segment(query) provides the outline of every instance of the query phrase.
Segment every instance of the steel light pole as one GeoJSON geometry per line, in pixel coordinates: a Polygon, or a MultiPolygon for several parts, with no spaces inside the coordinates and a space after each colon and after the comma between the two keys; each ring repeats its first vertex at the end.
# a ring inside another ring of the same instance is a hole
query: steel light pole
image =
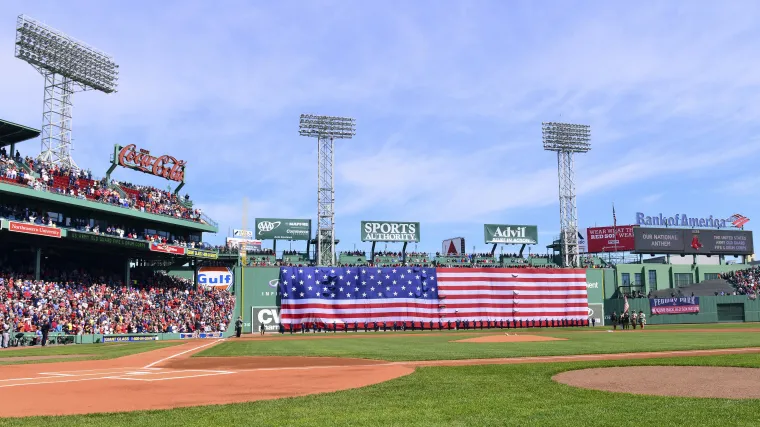
{"type": "Polygon", "coordinates": [[[110,56],[24,15],[20,15],[17,20],[15,48],[15,57],[29,63],[43,76],[45,81],[40,160],[77,169],[71,154],[72,146],[72,94],[78,91],[95,90],[106,93],[114,93],[117,88],[119,67],[110,56]]]}
{"type": "Polygon", "coordinates": [[[558,165],[560,219],[560,241],[564,267],[575,267],[579,266],[577,211],[574,168],[574,153],[587,153],[591,149],[590,138],[590,126],[586,125],[552,122],[543,122],[542,127],[542,135],[544,150],[557,152],[558,165]]]}
{"type": "Polygon", "coordinates": [[[318,148],[317,238],[316,252],[316,260],[318,265],[326,266],[335,264],[335,239],[334,220],[335,216],[334,205],[334,139],[351,139],[355,134],[355,119],[346,117],[325,116],[306,114],[300,115],[299,135],[308,137],[317,138],[318,148]]]}

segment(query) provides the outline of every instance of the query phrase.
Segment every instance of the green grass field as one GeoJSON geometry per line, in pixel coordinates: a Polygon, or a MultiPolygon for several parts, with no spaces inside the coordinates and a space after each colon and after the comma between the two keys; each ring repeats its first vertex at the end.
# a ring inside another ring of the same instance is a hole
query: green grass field
{"type": "Polygon", "coordinates": [[[154,350],[181,344],[177,342],[146,342],[140,343],[87,344],[77,345],[56,345],[43,348],[38,346],[19,349],[0,350],[0,365],[48,363],[67,361],[77,361],[111,359],[154,350]],[[55,358],[40,360],[23,360],[23,358],[35,356],[64,356],[59,359],[55,358]],[[67,358],[66,355],[82,355],[85,357],[67,358]]]}
{"type": "MultiPolygon", "coordinates": [[[[645,396],[578,389],[553,382],[551,376],[567,370],[611,366],[670,365],[760,367],[760,354],[570,363],[420,368],[411,375],[364,388],[312,396],[238,404],[155,411],[59,417],[38,417],[18,419],[0,419],[0,426],[106,426],[177,427],[226,425],[289,426],[559,426],[659,425],[676,426],[756,426],[760,417],[760,400],[705,399],[645,396]]],[[[450,334],[438,335],[379,333],[360,334],[348,339],[272,340],[227,341],[203,352],[200,356],[295,355],[357,357],[391,360],[416,360],[605,353],[628,351],[652,351],[760,346],[760,333],[744,330],[746,325],[728,326],[729,332],[685,332],[678,329],[691,328],[711,329],[718,325],[698,326],[674,328],[669,332],[642,332],[621,333],[591,332],[587,329],[527,331],[521,333],[565,337],[568,341],[500,344],[469,344],[448,342],[468,336],[450,334]]],[[[93,358],[117,357],[121,351],[129,354],[161,347],[172,343],[134,343],[120,347],[109,345],[83,345],[44,349],[45,353],[92,354],[93,358]]],[[[30,349],[13,352],[19,355],[38,355],[42,349],[30,349]]],[[[480,331],[466,335],[479,337],[480,331]]],[[[48,397],[40,396],[40,405],[48,397]]]]}
{"type": "MultiPolygon", "coordinates": [[[[602,330],[598,332],[585,329],[567,330],[536,330],[519,331],[523,335],[536,334],[568,339],[563,341],[511,343],[462,343],[450,341],[480,336],[481,332],[463,335],[450,333],[425,334],[421,333],[363,333],[352,339],[343,338],[331,339],[332,334],[315,334],[322,339],[293,340],[285,339],[236,341],[231,339],[202,352],[195,356],[312,356],[351,357],[395,361],[460,359],[588,354],[710,349],[760,346],[760,333],[737,330],[728,332],[680,332],[676,330],[669,332],[630,331],[609,333],[602,330]]],[[[287,334],[278,338],[288,338],[287,334]]],[[[504,332],[491,331],[495,334],[504,332]]]]}
{"type": "Polygon", "coordinates": [[[361,389],[297,398],[239,404],[158,411],[61,417],[48,417],[0,420],[2,426],[54,425],[59,426],[110,426],[177,427],[222,425],[293,426],[607,426],[611,425],[724,426],[756,426],[760,417],[760,400],[701,399],[643,396],[578,389],[553,382],[551,376],[566,370],[607,366],[660,365],[692,365],[760,367],[760,355],[732,355],[689,358],[604,362],[423,368],[409,376],[361,389]]]}

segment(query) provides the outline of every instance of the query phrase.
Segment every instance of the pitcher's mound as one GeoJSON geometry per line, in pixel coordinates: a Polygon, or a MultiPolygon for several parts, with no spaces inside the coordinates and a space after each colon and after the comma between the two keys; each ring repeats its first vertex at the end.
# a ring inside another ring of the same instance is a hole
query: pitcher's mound
{"type": "Polygon", "coordinates": [[[525,342],[532,342],[551,341],[566,340],[563,338],[557,338],[545,336],[527,335],[503,335],[490,335],[454,341],[454,342],[467,343],[502,343],[525,342]]]}
{"type": "Polygon", "coordinates": [[[572,386],[603,391],[665,396],[713,398],[748,399],[760,399],[760,369],[750,368],[706,367],[686,366],[640,366],[636,367],[621,367],[588,369],[564,372],[554,376],[552,380],[572,386]]]}

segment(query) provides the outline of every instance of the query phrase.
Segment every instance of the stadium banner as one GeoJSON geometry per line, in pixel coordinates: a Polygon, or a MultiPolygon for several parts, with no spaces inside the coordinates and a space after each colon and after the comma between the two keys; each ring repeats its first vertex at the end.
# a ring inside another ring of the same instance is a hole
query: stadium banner
{"type": "Polygon", "coordinates": [[[662,314],[674,314],[695,313],[699,313],[699,297],[676,297],[674,298],[658,298],[650,299],[650,306],[651,314],[655,315],[662,314]]]}
{"type": "Polygon", "coordinates": [[[174,181],[180,182],[184,182],[185,168],[186,162],[178,160],[174,157],[168,155],[164,155],[157,157],[152,156],[148,150],[142,149],[137,149],[135,144],[130,144],[124,147],[116,145],[113,160],[114,163],[120,166],[174,181]]]}
{"type": "Polygon", "coordinates": [[[67,237],[75,240],[99,244],[105,244],[127,248],[144,250],[148,250],[148,242],[143,240],[138,240],[115,237],[115,236],[104,235],[78,231],[76,230],[68,230],[67,237]]]}
{"type": "Polygon", "coordinates": [[[134,342],[155,341],[159,340],[158,335],[104,335],[102,339],[102,343],[117,342],[134,342]]]}
{"type": "Polygon", "coordinates": [[[192,339],[197,338],[204,339],[219,339],[223,338],[223,332],[200,332],[196,338],[194,333],[180,333],[179,336],[180,339],[192,339]]]}
{"type": "Polygon", "coordinates": [[[380,242],[420,242],[420,222],[414,222],[378,221],[361,221],[361,241],[380,242]]]}
{"type": "Polygon", "coordinates": [[[484,224],[485,244],[495,243],[504,244],[538,244],[538,239],[537,226],[531,225],[515,225],[493,224],[484,224]]]}
{"type": "Polygon", "coordinates": [[[206,259],[218,259],[218,253],[214,251],[199,249],[195,249],[187,248],[185,251],[185,255],[189,257],[201,258],[206,259]]]}
{"type": "Polygon", "coordinates": [[[228,248],[243,249],[250,252],[255,252],[261,250],[262,243],[260,240],[244,239],[243,238],[227,237],[226,240],[226,244],[228,248]]]}
{"type": "Polygon", "coordinates": [[[220,288],[228,290],[234,285],[234,277],[232,271],[226,267],[200,267],[198,271],[197,282],[199,285],[205,288],[220,288]]]}
{"type": "Polygon", "coordinates": [[[611,226],[605,227],[597,227],[587,228],[587,253],[617,252],[626,252],[633,251],[635,248],[633,225],[623,225],[615,227],[611,226]]]}
{"type": "Polygon", "coordinates": [[[371,322],[392,322],[396,321],[435,322],[442,320],[499,320],[588,319],[588,305],[586,275],[585,269],[452,268],[403,267],[280,267],[281,309],[278,318],[281,324],[371,322]]]}
{"type": "Polygon", "coordinates": [[[457,237],[455,238],[447,239],[442,242],[442,249],[441,253],[447,255],[465,255],[465,239],[461,237],[457,237]]]}
{"type": "Polygon", "coordinates": [[[634,227],[635,252],[640,253],[672,254],[739,255],[750,255],[754,253],[752,231],[729,230],[681,229],[657,228],[648,228],[634,227]]]}
{"type": "Polygon", "coordinates": [[[248,230],[238,229],[233,229],[233,237],[253,239],[254,236],[252,231],[248,230]]]}
{"type": "Polygon", "coordinates": [[[752,255],[754,252],[752,231],[728,230],[683,230],[685,243],[684,252],[687,254],[703,254],[752,255]]]}
{"type": "Polygon", "coordinates": [[[9,221],[9,231],[14,232],[35,235],[47,237],[60,238],[62,237],[62,229],[54,227],[25,223],[13,221],[9,221]]]}
{"type": "Polygon", "coordinates": [[[263,324],[265,332],[279,332],[280,328],[280,309],[274,305],[269,307],[252,307],[252,316],[251,318],[253,322],[252,329],[252,333],[260,333],[260,329],[263,324]]]}
{"type": "Polygon", "coordinates": [[[273,218],[255,218],[256,239],[263,240],[309,240],[311,233],[311,219],[295,219],[273,218]]]}
{"type": "Polygon", "coordinates": [[[169,245],[161,243],[154,242],[150,242],[149,249],[154,252],[158,252],[175,255],[185,255],[185,248],[183,247],[169,245]]]}

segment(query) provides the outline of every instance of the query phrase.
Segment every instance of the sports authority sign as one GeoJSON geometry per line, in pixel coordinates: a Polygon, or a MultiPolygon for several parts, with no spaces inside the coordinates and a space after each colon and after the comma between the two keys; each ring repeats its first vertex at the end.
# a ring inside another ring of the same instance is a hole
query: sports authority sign
{"type": "Polygon", "coordinates": [[[485,243],[516,244],[537,244],[537,226],[529,225],[514,225],[484,224],[485,243]]]}
{"type": "Polygon", "coordinates": [[[260,333],[261,324],[262,326],[263,324],[265,332],[279,332],[280,323],[279,307],[252,307],[252,333],[260,333]]]}
{"type": "Polygon", "coordinates": [[[136,170],[164,178],[171,181],[184,182],[185,166],[187,162],[178,160],[174,156],[164,155],[157,157],[152,156],[148,150],[142,149],[137,149],[135,144],[130,144],[123,147],[117,145],[115,149],[114,162],[120,166],[136,170]]]}
{"type": "Polygon", "coordinates": [[[40,236],[58,238],[62,238],[62,230],[59,228],[19,222],[9,221],[9,231],[13,232],[36,235],[40,236]]]}
{"type": "Polygon", "coordinates": [[[311,219],[295,219],[273,218],[256,218],[255,222],[256,230],[256,239],[263,240],[309,240],[311,232],[311,219]]]}
{"type": "Polygon", "coordinates": [[[361,241],[388,242],[420,242],[420,222],[403,222],[381,221],[361,221],[361,241]]]}
{"type": "Polygon", "coordinates": [[[616,252],[634,251],[634,238],[633,225],[623,225],[615,227],[595,227],[587,229],[587,237],[588,253],[616,252]]]}

